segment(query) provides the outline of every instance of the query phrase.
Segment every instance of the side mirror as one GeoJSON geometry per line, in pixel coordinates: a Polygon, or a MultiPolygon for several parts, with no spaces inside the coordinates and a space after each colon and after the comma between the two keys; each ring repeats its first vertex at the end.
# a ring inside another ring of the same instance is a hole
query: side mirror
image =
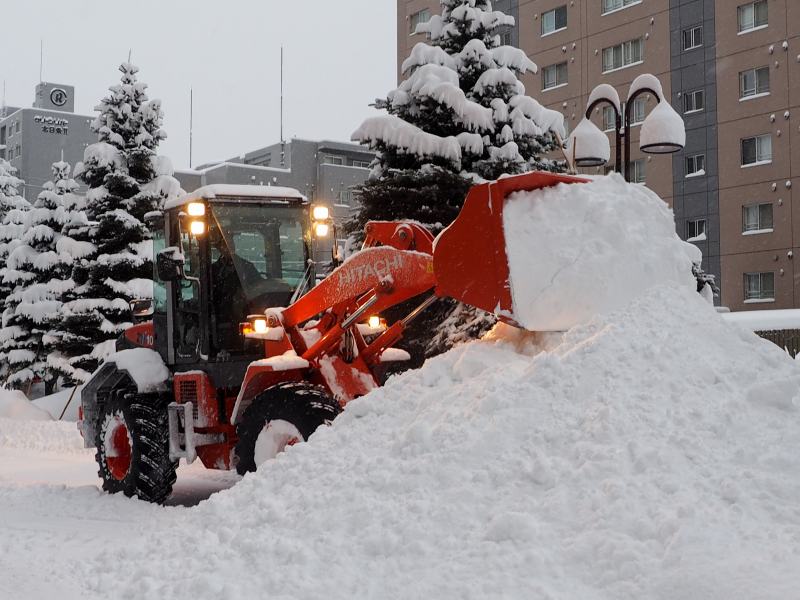
{"type": "Polygon", "coordinates": [[[177,247],[167,247],[156,254],[156,268],[159,279],[164,282],[177,281],[183,277],[183,266],[185,261],[183,256],[177,247]]]}
{"type": "Polygon", "coordinates": [[[132,313],[132,316],[136,319],[140,319],[152,316],[154,313],[154,307],[152,299],[136,299],[129,302],[132,313]]]}

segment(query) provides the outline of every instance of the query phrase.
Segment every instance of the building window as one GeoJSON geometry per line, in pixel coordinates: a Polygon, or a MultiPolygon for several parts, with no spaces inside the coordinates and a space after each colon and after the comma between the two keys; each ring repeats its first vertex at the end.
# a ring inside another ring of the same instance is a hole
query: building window
{"type": "Polygon", "coordinates": [[[686,177],[705,174],[705,154],[697,154],[686,157],[686,177]]]}
{"type": "Polygon", "coordinates": [[[630,172],[631,176],[631,182],[636,183],[645,183],[646,177],[646,164],[645,159],[641,158],[634,161],[630,164],[631,170],[630,172]]]}
{"type": "Polygon", "coordinates": [[[702,241],[706,239],[706,219],[702,218],[703,219],[697,219],[687,220],[686,225],[686,237],[687,241],[702,241]]]}
{"type": "Polygon", "coordinates": [[[505,29],[500,32],[501,45],[506,46],[513,46],[512,31],[509,29],[505,29]]]}
{"type": "Polygon", "coordinates": [[[541,35],[544,36],[567,28],[567,7],[564,5],[542,13],[541,18],[541,35]]]}
{"type": "Polygon", "coordinates": [[[356,167],[363,168],[369,168],[371,162],[369,161],[353,160],[352,166],[356,167]]]}
{"type": "Polygon", "coordinates": [[[18,120],[15,124],[15,132],[18,134],[20,132],[21,126],[21,122],[19,121],[18,120]]]}
{"type": "Polygon", "coordinates": [[[545,90],[567,84],[567,62],[563,62],[558,64],[545,67],[542,70],[542,89],[545,90]]]}
{"type": "Polygon", "coordinates": [[[685,113],[701,111],[704,109],[704,90],[701,89],[683,93],[683,108],[685,113]]]}
{"type": "Polygon", "coordinates": [[[767,0],[759,0],[738,6],[738,32],[742,33],[764,27],[768,26],[768,5],[767,0]]]}
{"type": "Polygon", "coordinates": [[[697,48],[703,45],[703,30],[702,26],[697,26],[682,31],[683,43],[683,49],[684,51],[697,48]]]}
{"type": "Polygon", "coordinates": [[[773,208],[771,203],[762,203],[756,204],[746,205],[742,207],[742,233],[772,231],[773,227],[773,208]]]}
{"type": "Polygon", "coordinates": [[[340,190],[337,204],[341,206],[345,206],[349,207],[352,206],[353,194],[352,190],[340,190]]]}
{"type": "MultiPolygon", "coordinates": [[[[631,125],[637,125],[642,123],[645,118],[645,114],[646,102],[644,97],[640,97],[635,100],[633,104],[625,108],[631,111],[631,125]]],[[[614,108],[607,105],[603,109],[603,125],[605,131],[614,131],[616,126],[615,120],[616,118],[614,108]]]]}
{"type": "Polygon", "coordinates": [[[772,155],[771,140],[771,134],[764,134],[762,135],[741,139],[741,165],[744,166],[761,164],[771,162],[772,155]]]}
{"type": "Polygon", "coordinates": [[[631,5],[640,4],[643,0],[602,0],[601,9],[601,14],[605,15],[605,14],[616,11],[631,5]]]}
{"type": "Polygon", "coordinates": [[[616,114],[615,109],[611,106],[607,105],[603,107],[603,127],[605,131],[615,131],[616,127],[616,114]]]}
{"type": "Polygon", "coordinates": [[[775,296],[774,289],[774,273],[770,272],[761,272],[757,273],[744,273],[744,301],[757,301],[774,300],[775,296]]]}
{"type": "Polygon", "coordinates": [[[757,95],[768,94],[770,89],[769,66],[764,67],[749,69],[739,73],[740,91],[740,99],[752,97],[757,95]]]}
{"type": "Polygon", "coordinates": [[[631,125],[635,125],[640,124],[644,121],[645,117],[645,107],[646,105],[644,97],[639,97],[634,101],[632,105],[625,106],[627,107],[625,108],[631,110],[631,114],[630,119],[631,125]]]}
{"type": "Polygon", "coordinates": [[[602,55],[604,73],[643,62],[643,40],[639,38],[634,40],[630,40],[618,45],[612,47],[604,48],[602,55]]]}
{"type": "Polygon", "coordinates": [[[411,36],[416,33],[416,29],[419,24],[425,23],[429,21],[431,17],[430,9],[423,9],[411,15],[409,20],[410,30],[409,32],[411,36]]]}
{"type": "Polygon", "coordinates": [[[342,156],[328,155],[323,156],[323,163],[327,164],[336,165],[344,165],[344,159],[342,156]]]}

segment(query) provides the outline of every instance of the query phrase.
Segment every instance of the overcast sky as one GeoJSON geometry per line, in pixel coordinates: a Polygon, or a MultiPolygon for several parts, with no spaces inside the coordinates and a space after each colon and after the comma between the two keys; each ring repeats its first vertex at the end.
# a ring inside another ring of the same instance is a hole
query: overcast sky
{"type": "Polygon", "coordinates": [[[189,165],[189,88],[194,88],[194,123],[193,164],[229,158],[280,141],[279,101],[280,47],[284,46],[284,137],[346,140],[364,117],[375,113],[368,104],[394,87],[396,75],[396,4],[394,0],[136,0],[130,3],[111,0],[4,0],[0,9],[3,33],[0,37],[0,76],[6,83],[6,103],[15,106],[31,106],[39,77],[40,39],[44,45],[43,80],[76,86],[76,112],[90,114],[110,85],[119,82],[118,66],[132,50],[132,62],[140,67],[139,79],[149,84],[149,96],[163,101],[167,138],[159,152],[171,157],[177,169],[189,165]]]}

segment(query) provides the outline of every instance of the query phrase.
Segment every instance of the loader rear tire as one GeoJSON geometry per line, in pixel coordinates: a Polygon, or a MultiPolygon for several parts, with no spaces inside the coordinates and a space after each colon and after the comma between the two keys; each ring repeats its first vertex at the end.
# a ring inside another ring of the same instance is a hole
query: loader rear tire
{"type": "Polygon", "coordinates": [[[256,471],[258,466],[257,453],[257,444],[264,445],[264,436],[268,437],[266,445],[273,450],[267,454],[277,454],[289,446],[307,440],[318,427],[329,424],[342,410],[338,402],[329,397],[323,388],[303,382],[290,382],[273,386],[257,396],[245,411],[237,428],[238,440],[235,449],[236,470],[241,475],[256,471]]]}
{"type": "Polygon", "coordinates": [[[157,394],[138,394],[130,390],[115,390],[105,405],[98,419],[96,430],[96,457],[103,490],[113,494],[121,492],[128,497],[136,496],[141,500],[162,504],[170,495],[176,479],[177,462],[170,460],[167,402],[157,394]]]}

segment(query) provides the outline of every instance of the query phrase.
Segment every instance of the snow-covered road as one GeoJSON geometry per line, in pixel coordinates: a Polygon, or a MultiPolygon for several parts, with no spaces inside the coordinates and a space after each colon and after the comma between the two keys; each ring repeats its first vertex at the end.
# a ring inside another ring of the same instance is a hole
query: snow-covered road
{"type": "Polygon", "coordinates": [[[215,492],[233,485],[239,477],[226,472],[207,471],[199,464],[181,467],[174,493],[167,507],[160,507],[119,496],[110,496],[100,491],[93,451],[81,449],[81,440],[74,423],[12,421],[0,419],[0,569],[0,597],[6,600],[83,600],[107,597],[98,590],[87,589],[87,562],[111,550],[116,550],[173,520],[177,511],[185,511],[182,507],[195,505],[215,492]]]}

